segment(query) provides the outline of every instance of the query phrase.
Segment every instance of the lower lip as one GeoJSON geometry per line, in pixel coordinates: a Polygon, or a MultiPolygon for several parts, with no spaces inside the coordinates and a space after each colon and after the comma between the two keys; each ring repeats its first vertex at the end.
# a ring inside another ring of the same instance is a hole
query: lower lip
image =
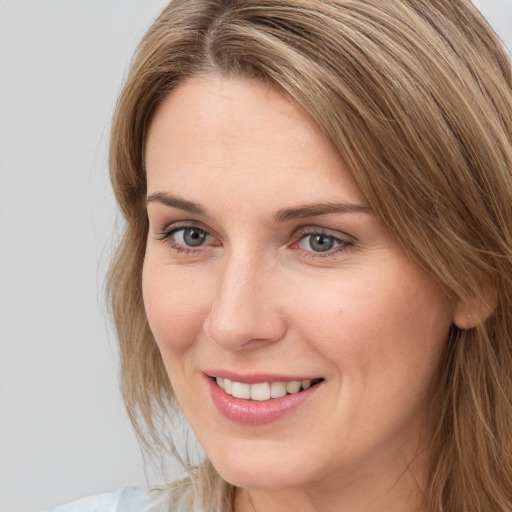
{"type": "Polygon", "coordinates": [[[240,399],[227,394],[220,388],[212,378],[207,377],[210,393],[213,401],[219,412],[229,420],[237,423],[259,425],[271,423],[281,419],[293,412],[311,398],[316,392],[322,383],[319,383],[306,390],[279,398],[272,399],[265,401],[259,401],[240,399]]]}

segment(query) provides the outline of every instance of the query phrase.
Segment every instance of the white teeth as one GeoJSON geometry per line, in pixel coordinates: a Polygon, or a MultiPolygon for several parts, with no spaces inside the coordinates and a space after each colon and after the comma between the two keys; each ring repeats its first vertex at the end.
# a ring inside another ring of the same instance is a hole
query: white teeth
{"type": "Polygon", "coordinates": [[[232,396],[243,399],[250,399],[250,391],[251,385],[249,384],[233,381],[232,384],[232,396]]]}
{"type": "Polygon", "coordinates": [[[272,398],[279,398],[284,396],[287,394],[285,382],[272,382],[270,386],[270,394],[272,398]]]}
{"type": "Polygon", "coordinates": [[[270,385],[267,383],[260,383],[256,384],[250,385],[250,397],[252,400],[263,401],[269,400],[271,396],[270,391],[270,385]]]}
{"type": "Polygon", "coordinates": [[[228,394],[240,399],[251,399],[257,401],[266,401],[272,398],[280,398],[286,396],[286,394],[293,394],[298,393],[301,389],[306,390],[311,387],[312,381],[310,380],[283,382],[262,383],[248,384],[229,380],[231,379],[217,377],[216,380],[218,386],[228,394]]]}
{"type": "Polygon", "coordinates": [[[301,384],[301,382],[299,381],[293,381],[286,384],[286,389],[288,393],[292,394],[296,393],[300,390],[301,384]]]}

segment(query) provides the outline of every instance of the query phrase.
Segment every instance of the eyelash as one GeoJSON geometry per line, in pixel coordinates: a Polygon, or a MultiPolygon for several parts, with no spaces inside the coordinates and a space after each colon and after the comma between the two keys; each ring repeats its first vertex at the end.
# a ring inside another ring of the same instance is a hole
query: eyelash
{"type": "MultiPolygon", "coordinates": [[[[349,239],[334,235],[321,228],[312,228],[306,227],[299,230],[294,236],[295,240],[289,247],[301,251],[306,257],[315,258],[324,258],[338,254],[347,250],[354,245],[353,241],[349,239]],[[300,249],[299,244],[308,238],[309,237],[322,236],[330,240],[330,242],[336,245],[335,250],[329,249],[324,252],[316,252],[312,250],[300,249]]],[[[195,224],[182,224],[178,225],[173,225],[162,232],[156,239],[161,241],[167,245],[178,254],[187,255],[197,255],[203,253],[205,250],[205,246],[201,245],[196,248],[179,243],[179,244],[173,240],[173,236],[182,231],[191,230],[195,230],[203,234],[207,237],[214,238],[207,230],[195,224]]],[[[213,244],[206,247],[215,247],[217,245],[213,244]]]]}

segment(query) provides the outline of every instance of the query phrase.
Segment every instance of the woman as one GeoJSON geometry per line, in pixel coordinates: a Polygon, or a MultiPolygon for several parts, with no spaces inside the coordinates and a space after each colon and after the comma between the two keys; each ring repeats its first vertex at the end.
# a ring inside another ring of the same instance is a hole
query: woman
{"type": "Polygon", "coordinates": [[[281,511],[509,511],[512,507],[511,385],[512,351],[512,80],[510,64],[496,36],[468,0],[369,1],[175,0],[166,8],[142,41],[119,101],[111,138],[111,176],[117,199],[126,221],[126,231],[110,271],[109,291],[121,348],[123,390],[127,408],[147,453],[166,454],[171,446],[169,422],[181,408],[205,452],[207,461],[188,469],[189,476],[160,493],[159,504],[164,510],[281,511]]]}

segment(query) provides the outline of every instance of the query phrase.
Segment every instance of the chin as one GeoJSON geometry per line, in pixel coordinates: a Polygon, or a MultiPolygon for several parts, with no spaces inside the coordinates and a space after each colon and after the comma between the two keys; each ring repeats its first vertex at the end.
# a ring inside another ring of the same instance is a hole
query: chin
{"type": "Polygon", "coordinates": [[[308,479],[308,476],[304,474],[304,468],[278,457],[274,454],[264,461],[261,456],[257,457],[252,457],[245,455],[238,454],[228,459],[224,456],[221,460],[210,459],[213,465],[222,478],[233,486],[241,488],[264,489],[281,489],[305,483],[308,479]]]}
{"type": "Polygon", "coordinates": [[[255,489],[266,489],[271,490],[287,488],[297,484],[298,482],[282,476],[277,476],[273,473],[275,472],[263,474],[264,473],[261,469],[255,468],[249,468],[226,470],[223,467],[220,471],[216,468],[221,477],[227,482],[238,488],[255,489]]]}

